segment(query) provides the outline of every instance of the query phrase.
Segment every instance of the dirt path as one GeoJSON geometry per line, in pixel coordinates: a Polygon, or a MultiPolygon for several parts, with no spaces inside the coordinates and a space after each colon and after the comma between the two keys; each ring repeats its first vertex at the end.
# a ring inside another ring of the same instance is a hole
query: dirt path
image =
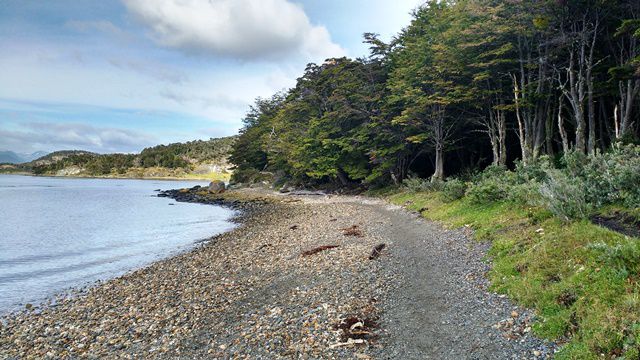
{"type": "MultiPolygon", "coordinates": [[[[480,261],[485,248],[466,239],[459,231],[446,231],[403,210],[380,201],[354,197],[288,196],[249,192],[248,199],[262,198],[266,202],[244,219],[243,226],[213,239],[194,250],[95,286],[78,295],[61,299],[53,306],[13,315],[0,322],[0,358],[138,358],[291,359],[489,359],[534,358],[534,350],[544,357],[548,348],[525,332],[527,313],[513,307],[504,299],[486,292],[482,274],[488,267],[480,261]],[[382,243],[387,244],[378,259],[369,260],[372,249],[382,243]],[[508,332],[495,328],[501,322],[508,332]]],[[[194,197],[193,201],[214,202],[194,197]]],[[[190,200],[188,193],[181,193],[185,200],[190,200]]]]}
{"type": "Polygon", "coordinates": [[[375,205],[367,209],[385,219],[385,226],[380,229],[381,234],[391,242],[390,250],[391,256],[385,260],[385,271],[391,271],[397,284],[384,301],[381,326],[386,332],[384,349],[378,353],[384,358],[401,359],[514,359],[545,358],[552,352],[552,347],[531,336],[529,325],[532,316],[529,312],[514,306],[507,299],[487,291],[488,283],[484,275],[490,268],[484,259],[488,245],[471,240],[461,230],[445,230],[440,226],[393,206],[375,205]]]}

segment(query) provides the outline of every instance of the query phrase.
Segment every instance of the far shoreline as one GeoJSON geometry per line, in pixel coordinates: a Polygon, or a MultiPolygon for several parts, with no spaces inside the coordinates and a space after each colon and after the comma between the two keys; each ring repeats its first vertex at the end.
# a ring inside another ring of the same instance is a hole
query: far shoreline
{"type": "Polygon", "coordinates": [[[191,178],[169,177],[126,177],[104,176],[73,176],[51,175],[42,175],[26,173],[0,173],[0,176],[5,175],[23,176],[43,178],[64,179],[103,179],[107,180],[111,179],[116,180],[146,180],[169,181],[201,182],[206,181],[210,182],[215,179],[209,178],[191,178]]]}

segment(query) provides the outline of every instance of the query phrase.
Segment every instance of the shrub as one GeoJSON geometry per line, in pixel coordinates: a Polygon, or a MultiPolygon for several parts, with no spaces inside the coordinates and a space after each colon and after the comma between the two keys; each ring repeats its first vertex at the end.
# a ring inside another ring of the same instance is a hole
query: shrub
{"type": "Polygon", "coordinates": [[[548,208],[553,214],[566,221],[587,218],[591,213],[593,209],[593,205],[588,201],[585,189],[586,183],[580,178],[570,177],[558,170],[549,170],[547,174],[549,177],[545,183],[540,187],[540,193],[548,208]]]}
{"type": "Polygon", "coordinates": [[[467,195],[472,203],[481,204],[488,204],[488,203],[501,201],[507,198],[508,190],[507,192],[509,186],[495,178],[490,178],[471,185],[466,192],[467,195]]]}
{"type": "Polygon", "coordinates": [[[563,159],[564,167],[563,171],[570,177],[583,179],[586,191],[586,200],[595,207],[618,202],[622,202],[628,207],[636,207],[640,206],[640,162],[640,146],[628,145],[626,146],[616,146],[612,151],[602,154],[596,154],[588,156],[575,152],[567,154],[563,159]]]}
{"type": "Polygon", "coordinates": [[[510,186],[507,192],[507,199],[512,202],[518,204],[523,204],[531,206],[539,206],[544,204],[543,199],[540,192],[541,183],[531,180],[523,183],[510,186]]]}
{"type": "Polygon", "coordinates": [[[484,180],[493,179],[498,179],[503,178],[504,174],[508,172],[508,170],[505,166],[501,165],[490,165],[487,167],[473,179],[472,178],[473,182],[480,182],[484,180]]]}
{"type": "Polygon", "coordinates": [[[525,166],[523,162],[519,161],[516,162],[515,175],[515,181],[520,184],[523,184],[532,181],[541,183],[548,179],[547,171],[552,167],[551,161],[549,157],[545,155],[535,159],[530,160],[525,166]]]}
{"type": "Polygon", "coordinates": [[[429,179],[425,179],[416,177],[409,177],[403,181],[403,185],[408,191],[415,192],[432,192],[441,190],[443,186],[443,181],[430,181],[429,179]]]}
{"type": "Polygon", "coordinates": [[[463,197],[464,197],[465,193],[467,189],[467,184],[461,180],[453,178],[455,179],[450,179],[445,182],[443,186],[442,192],[442,196],[443,200],[449,202],[454,201],[463,197]]]}
{"type": "Polygon", "coordinates": [[[625,206],[632,208],[640,207],[640,146],[628,145],[627,146],[617,147],[609,154],[609,164],[612,168],[611,172],[612,176],[612,186],[617,192],[618,199],[623,201],[625,206]]]}

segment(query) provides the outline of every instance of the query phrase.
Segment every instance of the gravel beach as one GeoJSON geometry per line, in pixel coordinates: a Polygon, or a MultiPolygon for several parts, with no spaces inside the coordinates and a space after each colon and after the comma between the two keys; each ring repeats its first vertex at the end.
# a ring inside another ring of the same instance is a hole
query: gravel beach
{"type": "Polygon", "coordinates": [[[52,304],[3,317],[0,327],[0,358],[160,358],[265,359],[289,358],[320,359],[543,359],[553,353],[554,346],[532,337],[529,326],[534,314],[514,306],[505,298],[489,292],[484,274],[490,268],[483,260],[488,245],[470,240],[463,230],[446,230],[398,207],[364,197],[274,194],[256,190],[230,191],[223,200],[194,191],[163,194],[179,200],[229,204],[244,211],[237,220],[242,224],[232,231],[215,237],[191,251],[58,299],[52,304]]]}

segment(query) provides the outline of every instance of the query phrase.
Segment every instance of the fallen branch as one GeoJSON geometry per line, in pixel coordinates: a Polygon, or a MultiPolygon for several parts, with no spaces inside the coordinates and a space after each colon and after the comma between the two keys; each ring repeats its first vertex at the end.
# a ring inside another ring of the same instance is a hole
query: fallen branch
{"type": "Polygon", "coordinates": [[[353,226],[341,229],[340,230],[342,231],[345,236],[349,236],[362,237],[364,236],[362,231],[359,229],[358,225],[353,225],[353,226]]]}
{"type": "Polygon", "coordinates": [[[345,342],[344,342],[333,344],[329,346],[332,349],[334,349],[339,347],[348,346],[367,343],[366,342],[366,341],[362,339],[354,339],[350,338],[345,342]]]}
{"type": "Polygon", "coordinates": [[[338,245],[325,245],[319,247],[302,252],[303,257],[304,256],[308,256],[313,255],[320,252],[338,247],[338,245]]]}
{"type": "Polygon", "coordinates": [[[381,253],[381,251],[387,246],[385,245],[387,244],[384,243],[380,244],[375,247],[374,248],[370,256],[369,255],[369,260],[373,260],[379,257],[381,253]]]}

